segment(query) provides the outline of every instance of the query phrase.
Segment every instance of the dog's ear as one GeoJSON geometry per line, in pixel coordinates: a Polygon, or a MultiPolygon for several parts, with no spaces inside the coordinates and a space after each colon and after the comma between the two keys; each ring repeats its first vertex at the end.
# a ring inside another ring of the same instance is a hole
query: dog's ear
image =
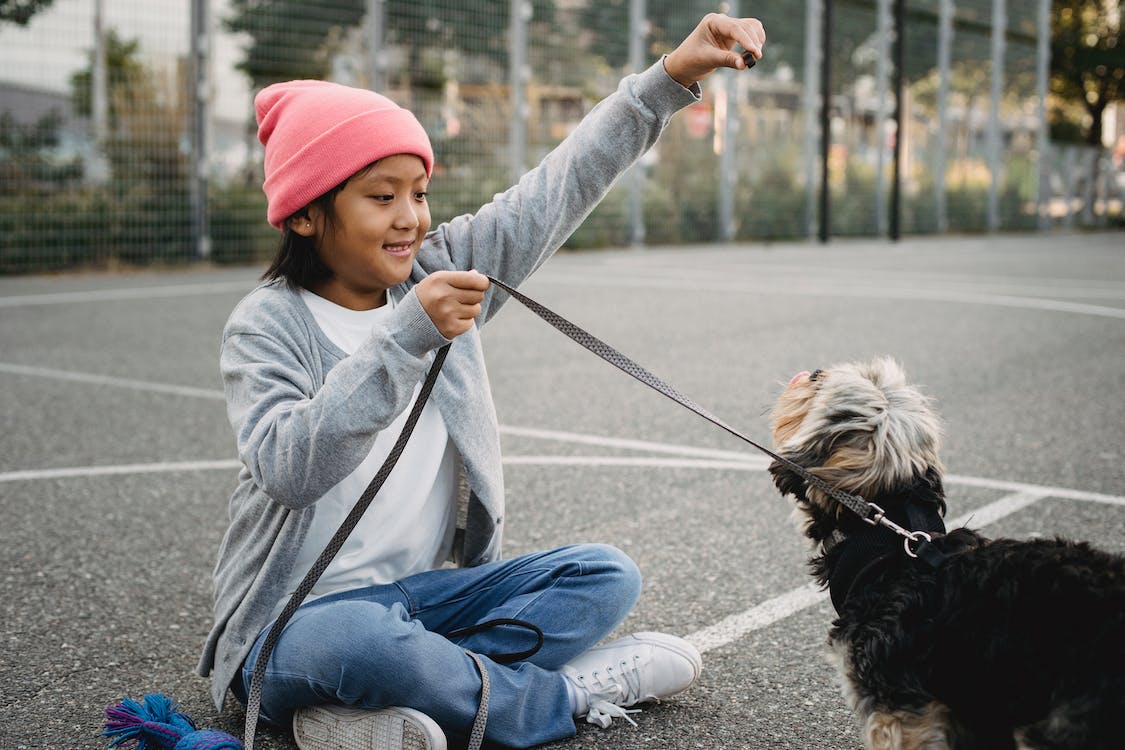
{"type": "Polygon", "coordinates": [[[946,512],[946,505],[941,470],[934,466],[929,466],[915,484],[915,497],[925,502],[930,502],[937,506],[939,514],[944,516],[946,512]]]}
{"type": "Polygon", "coordinates": [[[770,465],[768,470],[772,476],[775,486],[783,496],[792,495],[802,502],[807,502],[804,494],[805,480],[785,464],[775,459],[770,465]]]}
{"type": "MultiPolygon", "coordinates": [[[[792,495],[800,502],[805,503],[809,502],[806,492],[806,480],[783,461],[774,460],[769,467],[775,486],[782,495],[792,495]]],[[[818,458],[809,451],[802,452],[782,452],[777,455],[801,467],[819,466],[818,458]]]]}

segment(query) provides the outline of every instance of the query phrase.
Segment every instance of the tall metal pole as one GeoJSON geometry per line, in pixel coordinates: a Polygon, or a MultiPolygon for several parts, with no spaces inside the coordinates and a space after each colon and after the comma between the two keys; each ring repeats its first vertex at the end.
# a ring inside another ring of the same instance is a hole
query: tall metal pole
{"type": "Polygon", "coordinates": [[[888,213],[886,190],[886,114],[890,61],[891,15],[890,0],[877,0],[877,31],[878,49],[876,71],[877,109],[875,118],[876,150],[875,216],[877,236],[881,236],[888,231],[887,217],[888,213]]]}
{"type": "Polygon", "coordinates": [[[889,236],[892,241],[898,241],[901,236],[901,184],[902,148],[905,135],[903,98],[904,94],[905,40],[905,0],[895,0],[894,11],[894,80],[895,104],[893,119],[895,123],[895,135],[893,155],[893,170],[889,236]]]}
{"type": "Polygon", "coordinates": [[[384,91],[386,87],[386,56],[385,43],[386,15],[385,0],[366,0],[366,20],[368,43],[368,89],[378,92],[384,91]]]}
{"type": "Polygon", "coordinates": [[[1004,76],[1003,68],[1005,51],[1006,11],[1005,0],[993,0],[992,14],[991,47],[992,66],[989,119],[988,124],[986,145],[990,176],[988,203],[987,224],[989,231],[997,231],[1000,225],[999,208],[999,191],[1001,176],[1001,157],[1000,106],[1004,76]]]}
{"type": "MultiPolygon", "coordinates": [[[[737,162],[736,135],[738,102],[736,72],[732,69],[724,69],[720,71],[724,88],[722,121],[716,124],[722,131],[721,145],[722,149],[719,155],[719,183],[718,206],[719,238],[726,243],[734,239],[736,231],[734,206],[737,187],[737,162]]],[[[738,0],[727,0],[727,14],[737,18],[740,13],[738,0]]]]}
{"type": "Polygon", "coordinates": [[[831,141],[831,123],[830,119],[831,93],[831,57],[833,0],[823,0],[821,47],[821,72],[820,76],[821,96],[821,177],[819,231],[820,243],[827,243],[830,231],[829,156],[831,141]]]}
{"type": "Polygon", "coordinates": [[[1050,195],[1049,183],[1051,150],[1047,120],[1047,103],[1050,57],[1050,10],[1051,0],[1039,0],[1038,5],[1037,69],[1038,121],[1038,157],[1036,161],[1037,181],[1037,228],[1041,231],[1048,230],[1050,217],[1048,212],[1050,195]]]}
{"type": "Polygon", "coordinates": [[[937,107],[939,120],[934,162],[935,220],[937,231],[943,233],[948,231],[948,217],[946,187],[946,166],[947,162],[949,121],[948,112],[948,94],[950,85],[952,40],[953,34],[953,0],[941,0],[939,14],[938,58],[939,84],[937,95],[937,107]]]}
{"type": "Polygon", "coordinates": [[[533,9],[529,0],[510,0],[509,56],[509,77],[511,117],[509,136],[509,158],[510,180],[514,185],[527,170],[526,164],[528,109],[526,98],[526,87],[531,78],[528,62],[528,24],[532,16],[533,9]]]}
{"type": "Polygon", "coordinates": [[[211,248],[207,199],[208,185],[208,80],[209,37],[208,32],[208,0],[191,0],[191,60],[189,90],[191,98],[191,117],[190,200],[193,243],[196,256],[201,259],[210,258],[211,248]]]}
{"type": "Polygon", "coordinates": [[[804,204],[803,228],[805,236],[811,239],[815,233],[816,189],[818,125],[817,107],[819,47],[817,42],[820,38],[819,25],[821,14],[821,0],[805,0],[805,23],[804,78],[801,98],[805,132],[803,160],[805,173],[804,180],[806,195],[804,204]]]}
{"type": "MultiPolygon", "coordinates": [[[[644,244],[646,236],[644,213],[644,196],[646,177],[644,165],[639,161],[633,165],[629,177],[629,232],[630,244],[636,248],[644,244]]],[[[630,69],[635,73],[642,71],[646,61],[645,49],[647,4],[645,0],[630,0],[629,29],[629,51],[630,69]]]]}
{"type": "Polygon", "coordinates": [[[85,166],[85,177],[88,182],[97,185],[103,185],[110,180],[110,168],[105,149],[108,133],[108,95],[106,49],[106,43],[103,25],[103,0],[95,0],[93,21],[94,51],[91,75],[91,111],[93,148],[85,166]]]}

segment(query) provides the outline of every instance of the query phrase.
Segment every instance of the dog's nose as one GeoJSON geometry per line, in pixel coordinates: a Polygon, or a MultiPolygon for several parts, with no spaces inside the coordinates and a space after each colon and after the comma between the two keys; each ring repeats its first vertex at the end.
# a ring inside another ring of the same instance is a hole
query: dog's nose
{"type": "Polygon", "coordinates": [[[804,377],[810,375],[809,371],[805,370],[807,371],[802,371],[796,374],[791,380],[789,384],[791,386],[799,380],[804,377]]]}

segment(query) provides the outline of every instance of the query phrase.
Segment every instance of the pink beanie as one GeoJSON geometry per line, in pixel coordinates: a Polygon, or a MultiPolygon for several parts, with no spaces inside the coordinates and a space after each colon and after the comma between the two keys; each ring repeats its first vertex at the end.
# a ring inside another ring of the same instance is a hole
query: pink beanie
{"type": "Polygon", "coordinates": [[[414,115],[385,97],[370,91],[317,80],[297,80],[270,85],[261,90],[255,98],[259,140],[265,147],[263,188],[268,202],[268,221],[277,228],[283,230],[286,219],[298,210],[376,160],[396,154],[413,154],[422,158],[428,176],[433,170],[433,152],[428,136],[414,115]]]}

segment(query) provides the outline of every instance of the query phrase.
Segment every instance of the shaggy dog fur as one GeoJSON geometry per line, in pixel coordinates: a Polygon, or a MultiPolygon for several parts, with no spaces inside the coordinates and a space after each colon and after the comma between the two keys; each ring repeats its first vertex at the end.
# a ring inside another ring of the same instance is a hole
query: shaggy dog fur
{"type": "Polygon", "coordinates": [[[1107,750],[1125,745],[1125,556],[1107,554],[1081,542],[1041,539],[1025,541],[986,538],[963,527],[944,533],[945,500],[939,456],[941,428],[929,399],[908,383],[898,363],[886,358],[860,364],[845,364],[796,376],[780,397],[772,418],[777,454],[805,467],[833,486],[880,505],[899,526],[933,533],[933,545],[946,556],[935,566],[906,555],[901,538],[885,528],[869,525],[777,460],[770,469],[778,490],[795,498],[797,516],[814,549],[810,566],[815,579],[830,589],[838,615],[828,635],[833,659],[843,676],[845,696],[859,718],[867,748],[1107,750]]]}

